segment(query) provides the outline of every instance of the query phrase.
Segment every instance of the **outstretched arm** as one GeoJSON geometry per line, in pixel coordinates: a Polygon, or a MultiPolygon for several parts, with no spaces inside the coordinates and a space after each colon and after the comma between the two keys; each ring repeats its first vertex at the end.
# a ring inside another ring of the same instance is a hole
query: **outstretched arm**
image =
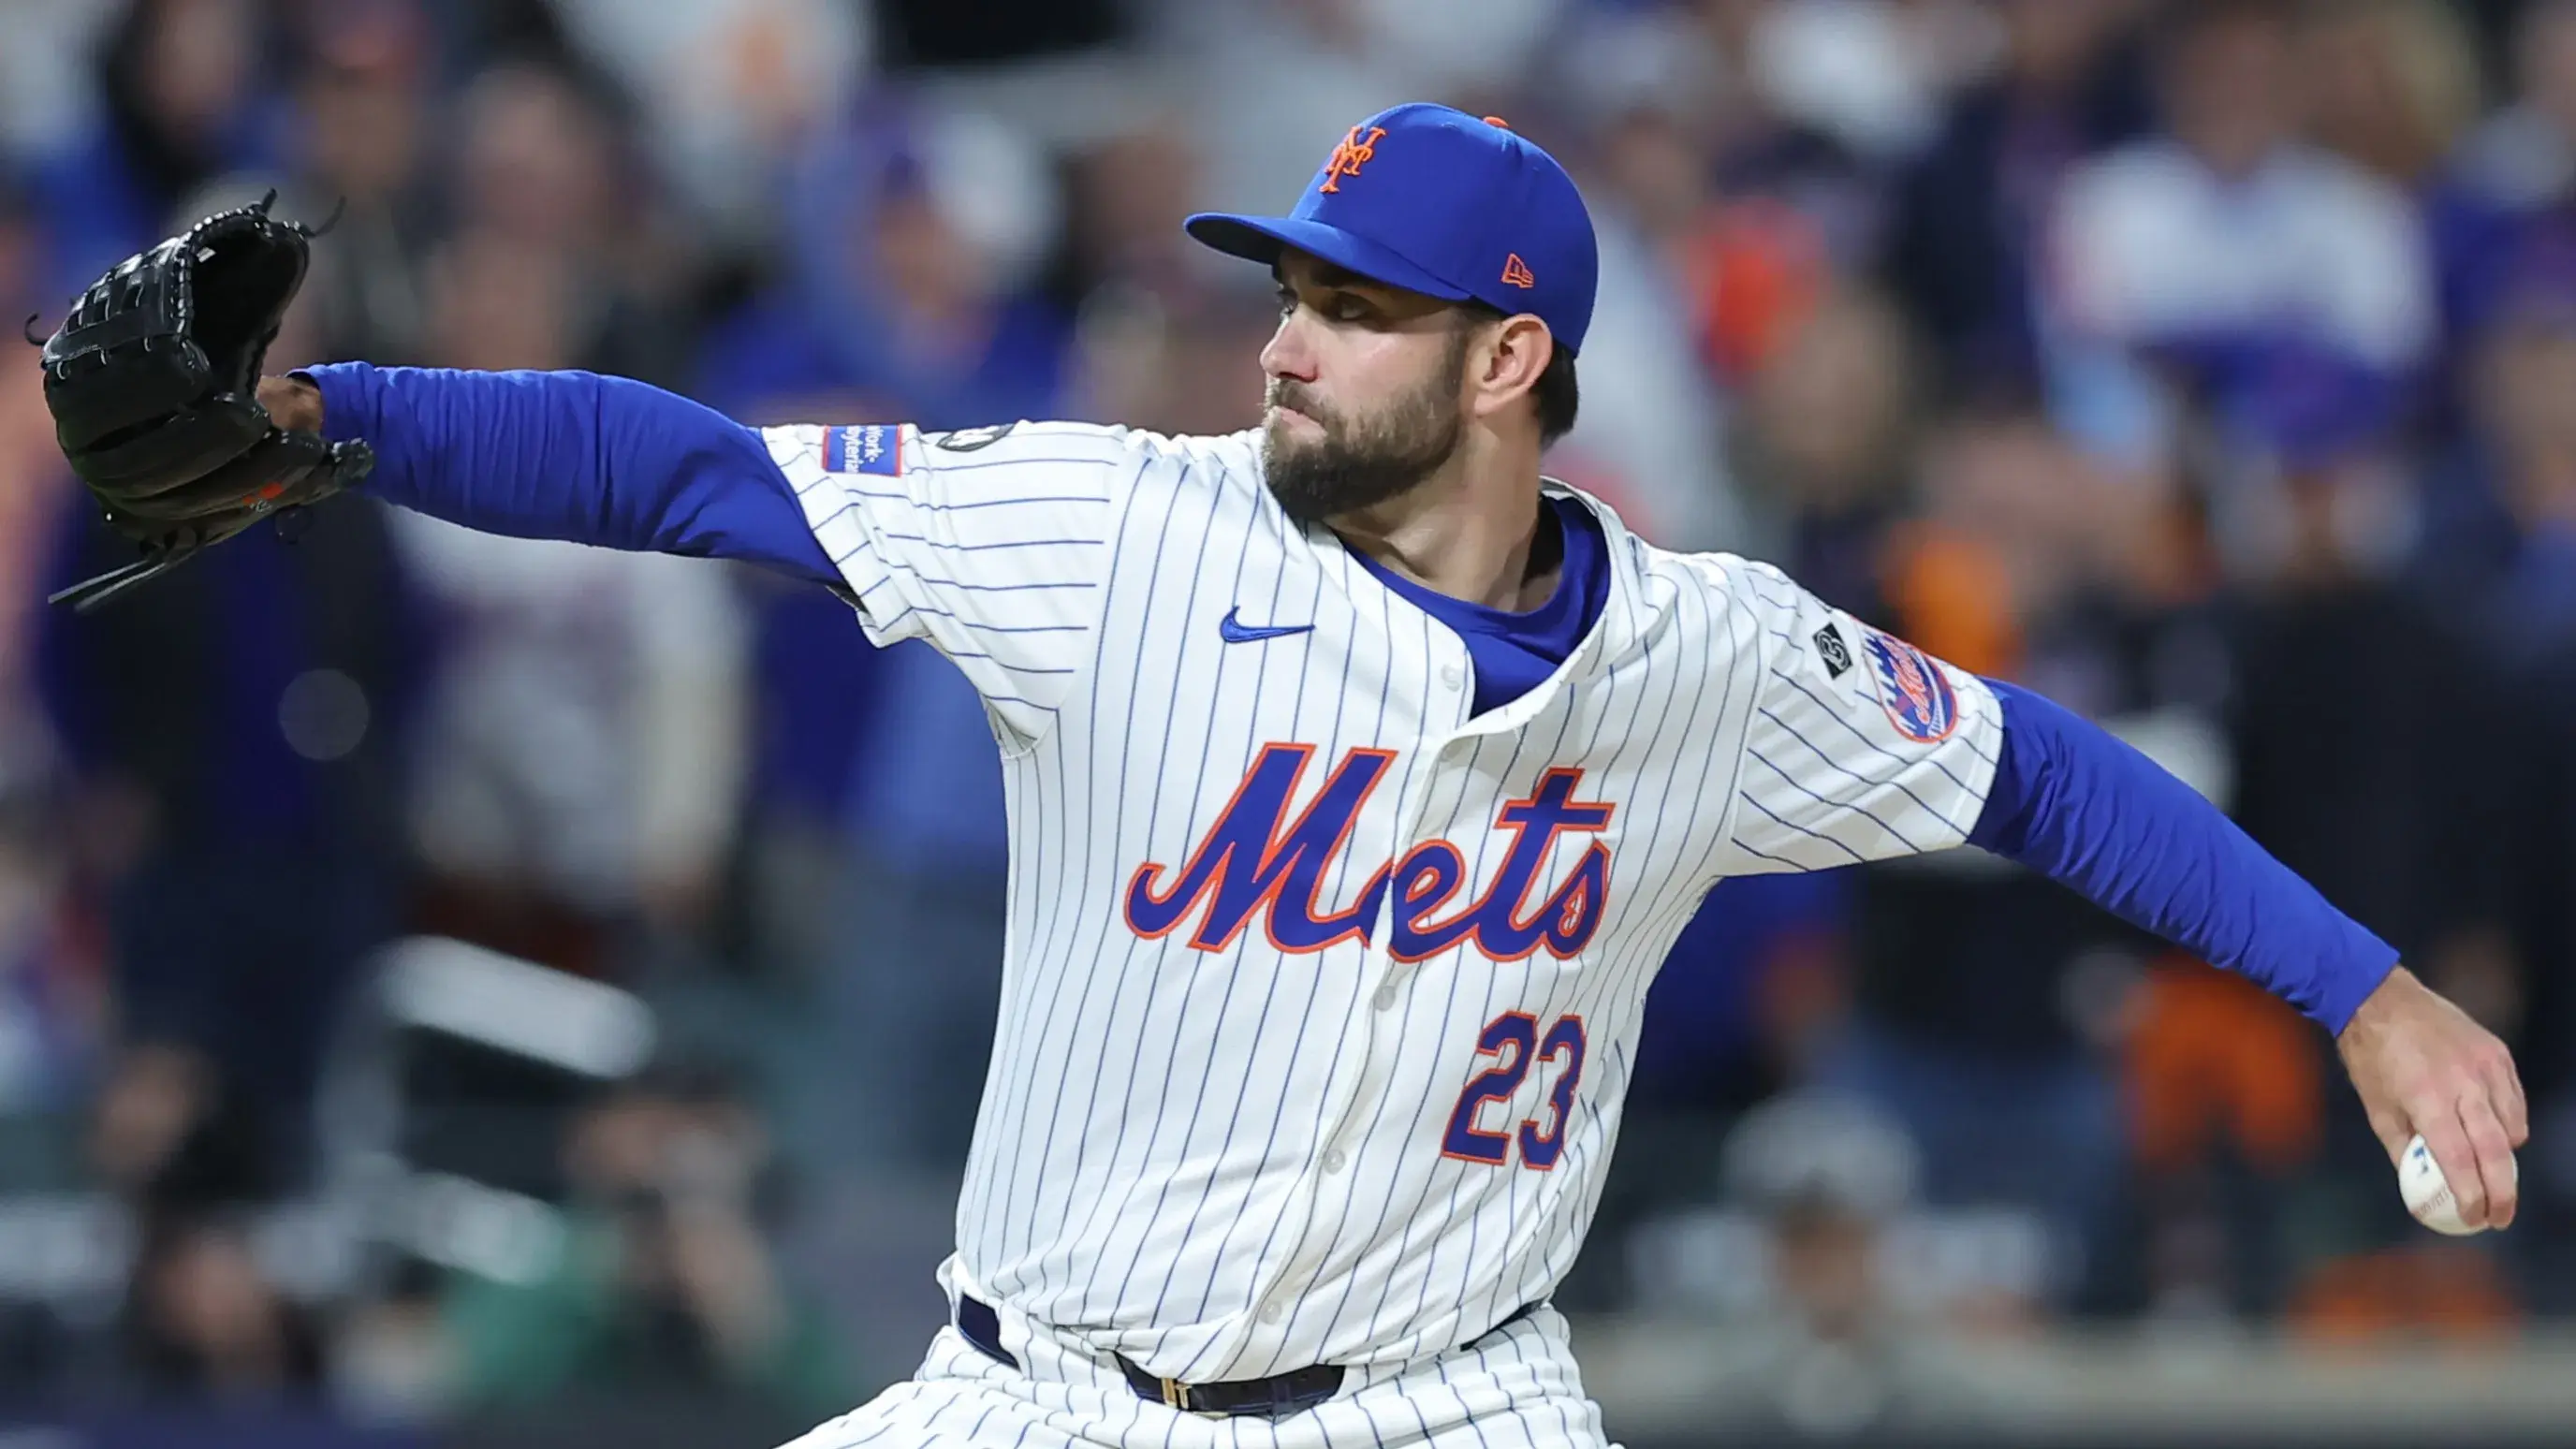
{"type": "Polygon", "coordinates": [[[387,501],[486,532],[748,561],[828,585],[849,602],[872,642],[925,638],[975,683],[1004,739],[1020,747],[1044,735],[1088,666],[1107,591],[1113,533],[1140,477],[1187,470],[1189,449],[1153,436],[1074,422],[1016,423],[941,435],[898,424],[748,428],[706,408],[640,383],[579,372],[482,372],[387,368],[344,362],[261,382],[261,401],[289,427],[318,428],[327,439],[365,438],[377,455],[370,491],[387,501]]]}
{"type": "Polygon", "coordinates": [[[2001,749],[1993,783],[1969,841],[2038,870],[2128,920],[2264,985],[2332,1030],[2377,1135],[2394,1159],[2419,1131],[2440,1161],[2470,1225],[2503,1226],[2512,1219],[2517,1195],[2511,1153],[2527,1136],[2527,1107],[2513,1064],[2501,1043],[2398,964],[2395,950],[2332,906],[2201,797],[2136,751],[2041,696],[2002,682],[1986,681],[2002,711],[2001,749]]]}
{"type": "Polygon", "coordinates": [[[2205,799],[2139,752],[2042,696],[2002,681],[1986,680],[2002,711],[2001,749],[1994,780],[1967,842],[2023,864],[2075,890],[2103,909],[2253,980],[2336,1033],[2397,965],[2397,951],[2327,902],[2315,889],[2267,853],[2205,799]]]}
{"type": "Polygon", "coordinates": [[[581,542],[621,549],[740,559],[829,585],[841,582],[760,433],[693,402],[638,382],[582,372],[472,372],[339,363],[261,381],[259,398],[284,428],[314,428],[333,441],[363,437],[378,457],[367,491],[387,501],[486,532],[581,542]]]}
{"type": "Polygon", "coordinates": [[[2528,1136],[2524,1096],[2503,1044],[2396,964],[2398,954],[2254,843],[2214,806],[2130,747],[2034,693],[1962,672],[1825,604],[1770,567],[1715,555],[1706,564],[1722,593],[1770,638],[1718,875],[1819,869],[1976,844],[2047,874],[2110,911],[2266,986],[2333,1032],[2373,1125],[2393,1159],[2421,1131],[2474,1226],[2509,1223],[2516,1199],[2511,1150],[2528,1136]]]}

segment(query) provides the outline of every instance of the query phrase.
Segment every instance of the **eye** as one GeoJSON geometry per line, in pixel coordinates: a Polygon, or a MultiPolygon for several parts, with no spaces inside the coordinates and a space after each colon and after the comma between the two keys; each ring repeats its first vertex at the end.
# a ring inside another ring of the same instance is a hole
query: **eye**
{"type": "Polygon", "coordinates": [[[1283,287],[1277,291],[1276,300],[1279,314],[1284,317],[1293,312],[1298,305],[1299,299],[1293,290],[1283,287]]]}
{"type": "Polygon", "coordinates": [[[1352,294],[1337,294],[1328,305],[1326,314],[1334,320],[1345,322],[1360,322],[1372,315],[1372,310],[1366,302],[1352,294]]]}

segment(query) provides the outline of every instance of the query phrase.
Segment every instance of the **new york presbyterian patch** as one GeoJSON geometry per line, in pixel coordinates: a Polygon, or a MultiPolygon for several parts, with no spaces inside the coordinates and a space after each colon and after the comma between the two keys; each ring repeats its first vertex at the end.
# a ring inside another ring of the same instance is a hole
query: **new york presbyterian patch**
{"type": "Polygon", "coordinates": [[[1902,737],[1920,744],[1935,744],[1947,739],[1956,729],[1960,713],[1955,693],[1944,672],[1922,651],[1904,641],[1874,630],[1865,632],[1863,651],[1870,664],[1877,695],[1892,723],[1902,737]]]}
{"type": "Polygon", "coordinates": [[[824,440],[823,465],[829,472],[860,473],[891,477],[900,475],[901,429],[897,424],[827,427],[824,440]]]}

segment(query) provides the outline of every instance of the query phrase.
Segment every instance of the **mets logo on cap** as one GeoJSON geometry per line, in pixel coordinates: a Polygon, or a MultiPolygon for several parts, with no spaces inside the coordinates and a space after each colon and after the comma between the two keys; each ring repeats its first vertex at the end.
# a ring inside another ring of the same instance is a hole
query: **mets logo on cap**
{"type": "Polygon", "coordinates": [[[1960,719],[1955,692],[1940,667],[1915,646],[1875,630],[1866,631],[1863,653],[1870,663],[1877,694],[1891,722],[1902,736],[1917,743],[1934,744],[1949,738],[1960,719]]]}
{"type": "Polygon", "coordinates": [[[1338,193],[1340,180],[1347,177],[1356,178],[1364,165],[1375,159],[1375,144],[1387,135],[1387,128],[1380,126],[1365,126],[1353,126],[1343,140],[1337,143],[1326,165],[1322,182],[1316,189],[1320,193],[1338,193]]]}

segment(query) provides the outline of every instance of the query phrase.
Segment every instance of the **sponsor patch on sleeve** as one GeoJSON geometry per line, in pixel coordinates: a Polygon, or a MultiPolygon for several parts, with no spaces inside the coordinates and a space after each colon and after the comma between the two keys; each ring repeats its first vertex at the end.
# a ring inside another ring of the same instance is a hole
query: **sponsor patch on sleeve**
{"type": "Polygon", "coordinates": [[[833,472],[893,477],[900,475],[902,438],[900,426],[896,425],[829,426],[826,430],[824,444],[824,468],[833,472]]]}
{"type": "Polygon", "coordinates": [[[1892,724],[1904,738],[1924,745],[1939,743],[1955,732],[1960,713],[1955,692],[1942,669],[1914,645],[1875,630],[1868,630],[1862,648],[1868,660],[1877,694],[1892,724]]]}

